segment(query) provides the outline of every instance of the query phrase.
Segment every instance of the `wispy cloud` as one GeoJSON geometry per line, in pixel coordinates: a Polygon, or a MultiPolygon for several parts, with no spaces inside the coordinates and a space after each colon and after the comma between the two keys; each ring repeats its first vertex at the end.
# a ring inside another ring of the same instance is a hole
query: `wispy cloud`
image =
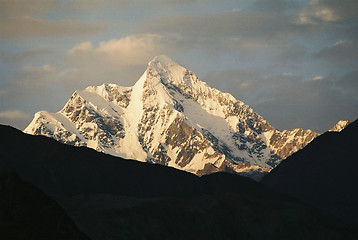
{"type": "Polygon", "coordinates": [[[53,38],[56,37],[77,36],[98,33],[104,30],[103,26],[99,24],[93,24],[83,23],[69,19],[66,19],[58,21],[53,21],[26,16],[22,16],[18,17],[11,17],[1,21],[0,24],[1,33],[0,38],[16,38],[39,37],[49,37],[53,38]]]}
{"type": "Polygon", "coordinates": [[[27,60],[33,60],[53,53],[53,51],[49,49],[43,48],[39,48],[37,49],[32,49],[20,52],[15,53],[8,50],[2,51],[0,53],[1,57],[0,60],[1,60],[8,64],[18,65],[22,63],[27,60]]]}
{"type": "Polygon", "coordinates": [[[342,76],[332,76],[326,77],[319,75],[308,80],[303,76],[288,73],[272,74],[266,70],[257,68],[255,69],[233,70],[213,71],[208,73],[203,79],[213,86],[223,91],[233,93],[234,96],[248,104],[271,123],[279,123],[279,127],[286,129],[292,126],[307,128],[312,128],[317,131],[323,131],[340,119],[341,115],[355,120],[358,116],[352,109],[358,109],[358,98],[355,96],[358,89],[357,75],[358,71],[342,76]]]}
{"type": "MultiPolygon", "coordinates": [[[[96,45],[88,41],[82,42],[77,44],[67,51],[66,62],[66,69],[76,69],[76,71],[69,71],[70,76],[67,76],[67,79],[74,79],[69,84],[73,87],[74,82],[80,83],[79,79],[84,78],[88,84],[99,84],[105,82],[117,82],[124,85],[132,85],[145,69],[147,64],[155,55],[166,54],[171,55],[179,50],[172,46],[172,42],[158,34],[139,34],[137,35],[132,35],[117,39],[113,39],[108,41],[103,41],[96,45]]],[[[82,88],[86,87],[83,82],[76,86],[82,88]]]]}
{"type": "Polygon", "coordinates": [[[20,127],[18,128],[23,129],[25,128],[27,124],[29,124],[33,115],[22,112],[24,111],[16,110],[11,110],[7,111],[4,111],[0,112],[0,123],[6,125],[10,125],[20,127]]]}
{"type": "Polygon", "coordinates": [[[119,39],[115,39],[100,42],[98,46],[94,47],[91,42],[88,41],[77,44],[66,53],[70,59],[75,59],[79,58],[84,61],[88,61],[103,62],[107,64],[111,63],[125,65],[139,64],[151,58],[155,55],[170,51],[168,47],[169,42],[160,35],[158,34],[140,34],[124,37],[119,39]]]}
{"type": "Polygon", "coordinates": [[[57,0],[30,0],[32,1],[26,0],[0,0],[0,19],[8,19],[13,17],[24,16],[30,16],[34,15],[43,14],[49,11],[55,5],[56,1],[57,0]]]}
{"type": "Polygon", "coordinates": [[[6,111],[0,112],[0,119],[27,119],[31,117],[32,115],[25,113],[19,110],[8,110],[10,111],[6,111]]]}
{"type": "Polygon", "coordinates": [[[35,90],[40,90],[47,86],[48,85],[54,83],[54,79],[56,78],[56,69],[52,66],[48,64],[45,64],[41,66],[27,65],[25,66],[20,70],[14,74],[14,79],[11,83],[17,87],[35,90]]]}
{"type": "Polygon", "coordinates": [[[335,43],[330,46],[324,48],[320,51],[319,52],[314,54],[314,57],[324,60],[332,62],[334,64],[346,64],[350,62],[353,63],[357,61],[358,61],[358,38],[355,40],[351,40],[339,41],[335,43]]]}
{"type": "Polygon", "coordinates": [[[204,48],[209,49],[214,44],[222,50],[239,49],[243,50],[263,48],[285,43],[300,33],[301,27],[293,23],[290,15],[280,14],[266,14],[261,12],[249,11],[228,11],[228,12],[217,14],[209,14],[197,16],[185,16],[181,15],[161,17],[148,21],[142,22],[137,28],[137,32],[146,29],[152,32],[164,35],[169,34],[180,34],[181,39],[178,39],[178,43],[190,48],[204,48]]]}
{"type": "Polygon", "coordinates": [[[351,20],[357,18],[358,6],[356,0],[342,0],[338,1],[326,0],[311,0],[306,7],[302,9],[298,16],[298,22],[302,24],[321,24],[340,21],[351,20]]]}

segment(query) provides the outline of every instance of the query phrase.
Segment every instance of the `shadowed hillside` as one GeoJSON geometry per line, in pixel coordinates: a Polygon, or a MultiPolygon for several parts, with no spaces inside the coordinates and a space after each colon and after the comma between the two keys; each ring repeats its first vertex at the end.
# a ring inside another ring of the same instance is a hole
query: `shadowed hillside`
{"type": "Polygon", "coordinates": [[[281,164],[263,179],[262,182],[280,191],[287,193],[328,212],[347,220],[358,222],[358,176],[357,172],[358,166],[358,156],[357,152],[358,140],[358,122],[357,120],[345,128],[342,132],[327,132],[317,138],[303,149],[284,160],[281,164]]]}
{"type": "Polygon", "coordinates": [[[65,211],[57,203],[31,184],[23,181],[14,173],[3,171],[0,170],[0,238],[13,240],[22,239],[33,239],[35,240],[44,239],[72,240],[89,239],[79,231],[72,220],[67,215],[65,211]]]}
{"type": "Polygon", "coordinates": [[[258,239],[356,239],[358,235],[355,228],[285,195],[274,192],[264,185],[247,178],[226,173],[218,173],[201,177],[171,168],[113,157],[84,147],[79,148],[62,144],[43,136],[30,136],[10,127],[0,126],[0,167],[16,171],[24,179],[32,183],[56,199],[66,210],[83,232],[93,239],[258,239]]]}

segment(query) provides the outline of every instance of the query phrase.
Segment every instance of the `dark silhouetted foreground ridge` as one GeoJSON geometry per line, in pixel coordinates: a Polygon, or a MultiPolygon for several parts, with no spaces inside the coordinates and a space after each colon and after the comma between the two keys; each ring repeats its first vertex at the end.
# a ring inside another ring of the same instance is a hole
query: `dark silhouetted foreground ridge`
{"type": "Polygon", "coordinates": [[[227,173],[217,173],[202,177],[172,168],[118,158],[83,147],[76,147],[65,145],[47,137],[27,135],[11,127],[0,126],[0,167],[17,172],[21,178],[30,182],[57,200],[74,220],[81,231],[94,240],[115,239],[358,239],[358,234],[355,228],[296,200],[284,194],[276,193],[266,186],[245,177],[227,173]]]}
{"type": "Polygon", "coordinates": [[[349,221],[354,221],[358,224],[358,176],[357,172],[358,166],[358,156],[357,152],[358,142],[358,122],[357,119],[340,132],[327,132],[317,138],[303,149],[289,157],[285,160],[269,174],[265,176],[262,182],[282,192],[285,192],[319,208],[349,221]]]}

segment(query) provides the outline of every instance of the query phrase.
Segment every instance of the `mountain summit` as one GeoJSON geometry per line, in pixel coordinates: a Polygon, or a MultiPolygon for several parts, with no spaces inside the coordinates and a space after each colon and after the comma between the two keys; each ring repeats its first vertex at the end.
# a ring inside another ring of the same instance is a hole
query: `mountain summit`
{"type": "Polygon", "coordinates": [[[310,130],[297,129],[280,131],[274,128],[265,120],[248,106],[231,95],[210,87],[193,73],[166,56],[158,56],[149,62],[144,73],[132,87],[122,87],[115,84],[104,84],[100,86],[91,86],[81,91],[75,91],[62,110],[56,113],[51,113],[44,111],[36,113],[33,120],[24,132],[36,135],[45,135],[53,138],[61,142],[77,146],[86,146],[113,155],[170,166],[200,175],[220,171],[228,171],[248,175],[265,173],[279,164],[281,160],[302,148],[315,138],[317,134],[310,130]]]}

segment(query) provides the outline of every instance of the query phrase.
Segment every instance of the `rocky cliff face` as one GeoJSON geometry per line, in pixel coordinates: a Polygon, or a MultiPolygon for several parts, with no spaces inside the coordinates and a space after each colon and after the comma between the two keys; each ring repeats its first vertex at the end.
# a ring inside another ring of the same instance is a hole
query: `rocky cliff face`
{"type": "Polygon", "coordinates": [[[100,86],[91,86],[82,91],[76,91],[71,97],[62,110],[56,113],[50,113],[43,111],[36,113],[34,119],[25,130],[26,133],[49,136],[61,142],[77,146],[86,146],[113,155],[170,166],[195,173],[199,175],[220,171],[229,171],[251,176],[257,174],[263,174],[279,164],[281,160],[302,148],[315,138],[317,134],[310,130],[297,129],[280,131],[276,129],[248,106],[231,95],[212,88],[197,78],[195,74],[165,56],[159,56],[150,61],[146,70],[142,76],[133,87],[123,87],[113,84],[104,84],[100,86]]]}

